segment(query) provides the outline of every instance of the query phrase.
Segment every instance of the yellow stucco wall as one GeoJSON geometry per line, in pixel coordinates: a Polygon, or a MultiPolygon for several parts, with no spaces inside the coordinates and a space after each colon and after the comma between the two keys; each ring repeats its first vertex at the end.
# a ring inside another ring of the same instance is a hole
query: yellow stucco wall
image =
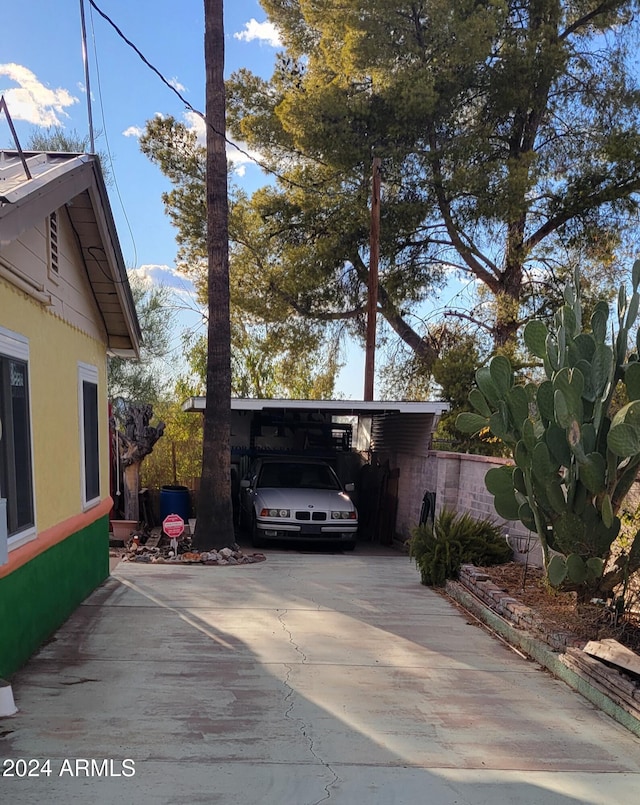
{"type": "Polygon", "coordinates": [[[36,517],[37,530],[42,531],[82,511],[80,419],[78,388],[78,362],[95,366],[98,372],[100,476],[100,496],[104,499],[109,493],[108,422],[106,382],[106,354],[105,345],[75,328],[53,314],[44,306],[0,278],[0,326],[29,339],[29,372],[36,517]]]}

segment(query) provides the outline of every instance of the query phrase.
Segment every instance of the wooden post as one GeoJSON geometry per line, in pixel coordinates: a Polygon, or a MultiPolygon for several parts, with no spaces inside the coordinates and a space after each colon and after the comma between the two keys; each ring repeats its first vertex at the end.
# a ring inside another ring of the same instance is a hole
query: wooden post
{"type": "Polygon", "coordinates": [[[368,289],[367,324],[365,362],[364,401],[372,401],[374,394],[375,357],[376,337],[376,322],[378,298],[378,274],[380,223],[380,205],[381,161],[379,157],[374,157],[372,167],[372,188],[370,238],[370,253],[368,289]]]}
{"type": "Polygon", "coordinates": [[[171,445],[172,453],[172,460],[173,482],[175,486],[177,483],[177,472],[176,451],[176,447],[175,442],[172,441],[171,445]]]}

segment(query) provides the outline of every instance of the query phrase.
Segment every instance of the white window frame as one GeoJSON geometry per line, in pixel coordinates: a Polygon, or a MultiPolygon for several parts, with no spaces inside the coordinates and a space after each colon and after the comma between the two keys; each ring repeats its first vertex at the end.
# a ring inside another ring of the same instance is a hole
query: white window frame
{"type": "Polygon", "coordinates": [[[87,468],[85,460],[85,428],[84,405],[84,392],[83,383],[87,382],[95,385],[97,393],[99,390],[98,370],[96,366],[78,362],[78,399],[80,447],[81,485],[81,498],[83,510],[87,510],[97,505],[101,501],[100,492],[101,478],[100,463],[99,393],[96,400],[97,408],[96,413],[98,425],[97,438],[98,495],[87,499],[87,468]]]}
{"type": "Polygon", "coordinates": [[[28,408],[30,439],[30,466],[31,470],[32,508],[34,524],[9,537],[7,543],[9,552],[35,539],[37,535],[36,522],[37,524],[35,481],[35,467],[33,449],[33,421],[32,410],[29,340],[24,336],[0,326],[0,353],[4,356],[27,362],[28,392],[28,408]]]}

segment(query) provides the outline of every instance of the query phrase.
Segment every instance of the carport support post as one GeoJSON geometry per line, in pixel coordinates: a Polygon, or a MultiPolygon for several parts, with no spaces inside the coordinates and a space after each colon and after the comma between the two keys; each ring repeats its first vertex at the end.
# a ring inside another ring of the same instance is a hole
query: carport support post
{"type": "Polygon", "coordinates": [[[364,401],[373,401],[374,393],[375,358],[376,336],[376,322],[378,298],[378,274],[380,223],[380,203],[381,161],[379,157],[374,157],[372,168],[372,190],[370,236],[370,259],[368,283],[368,298],[365,366],[364,401]]]}

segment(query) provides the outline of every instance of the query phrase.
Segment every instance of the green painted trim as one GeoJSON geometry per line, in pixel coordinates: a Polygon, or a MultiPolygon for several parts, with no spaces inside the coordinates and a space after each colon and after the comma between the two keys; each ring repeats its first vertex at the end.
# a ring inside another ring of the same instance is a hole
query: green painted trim
{"type": "Polygon", "coordinates": [[[603,692],[596,688],[561,662],[560,655],[526,631],[517,628],[487,607],[477,598],[470,593],[458,582],[447,581],[446,593],[513,646],[517,647],[575,690],[638,737],[640,737],[640,721],[618,705],[603,692]]]}
{"type": "Polygon", "coordinates": [[[8,677],[20,668],[39,647],[59,628],[86,597],[109,576],[108,516],[104,516],[90,525],[50,548],[6,577],[0,579],[0,677],[8,677]]]}

